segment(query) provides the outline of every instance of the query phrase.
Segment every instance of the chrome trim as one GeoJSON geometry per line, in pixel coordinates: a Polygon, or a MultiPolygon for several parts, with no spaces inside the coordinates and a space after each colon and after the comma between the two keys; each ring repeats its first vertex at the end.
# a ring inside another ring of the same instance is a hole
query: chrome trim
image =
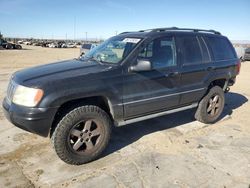
{"type": "Polygon", "coordinates": [[[122,104],[118,104],[120,105],[124,105],[136,103],[145,101],[157,99],[166,97],[171,96],[182,94],[193,92],[203,90],[206,88],[198,88],[200,89],[196,89],[182,92],[171,94],[160,96],[150,98],[138,100],[136,101],[126,102],[122,104]]]}
{"type": "Polygon", "coordinates": [[[198,103],[193,103],[193,104],[179,108],[175,109],[162,112],[157,113],[144,116],[132,119],[120,121],[121,122],[117,122],[117,126],[121,126],[137,122],[145,120],[154,118],[169,114],[177,112],[186,110],[194,108],[198,106],[198,103]]]}

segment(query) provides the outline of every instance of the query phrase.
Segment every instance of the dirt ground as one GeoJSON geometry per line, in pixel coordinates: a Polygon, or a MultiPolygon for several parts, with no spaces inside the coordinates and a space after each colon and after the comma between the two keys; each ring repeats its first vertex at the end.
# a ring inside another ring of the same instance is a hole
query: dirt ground
{"type": "MultiPolygon", "coordinates": [[[[236,83],[226,95],[226,105],[221,120],[213,125],[206,125],[193,120],[194,110],[190,110],[114,129],[111,141],[107,150],[101,158],[85,165],[77,166],[71,166],[64,163],[57,157],[48,138],[44,138],[31,134],[13,126],[4,117],[1,108],[0,113],[0,187],[175,187],[241,187],[248,188],[250,184],[250,105],[249,101],[250,93],[250,62],[244,62],[236,83]]],[[[79,49],[53,49],[29,46],[24,46],[25,50],[0,50],[0,101],[3,100],[10,75],[15,71],[28,67],[65,59],[71,59],[79,55],[79,49]]]]}

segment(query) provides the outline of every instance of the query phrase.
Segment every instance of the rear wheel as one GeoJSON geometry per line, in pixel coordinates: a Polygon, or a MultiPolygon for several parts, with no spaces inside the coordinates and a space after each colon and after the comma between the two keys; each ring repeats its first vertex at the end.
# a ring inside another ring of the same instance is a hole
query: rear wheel
{"type": "Polygon", "coordinates": [[[96,106],[83,106],[74,109],[64,116],[57,126],[52,136],[52,142],[54,146],[56,152],[59,157],[65,162],[71,164],[78,165],[86,163],[95,159],[101,154],[108,144],[110,138],[111,130],[111,121],[108,115],[103,110],[96,106]]]}
{"type": "Polygon", "coordinates": [[[225,99],[224,92],[222,88],[218,86],[213,86],[215,87],[211,88],[207,95],[201,100],[199,104],[195,114],[195,118],[199,121],[205,123],[213,123],[217,121],[220,116],[222,112],[224,107],[225,99]]]}

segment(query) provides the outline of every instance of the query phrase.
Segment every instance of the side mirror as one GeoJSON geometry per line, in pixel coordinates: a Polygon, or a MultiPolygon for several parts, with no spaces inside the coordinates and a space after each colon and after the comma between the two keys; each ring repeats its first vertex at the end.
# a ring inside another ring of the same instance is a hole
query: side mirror
{"type": "Polygon", "coordinates": [[[133,72],[148,71],[152,69],[152,66],[150,61],[148,60],[138,60],[136,65],[129,67],[129,70],[133,72]]]}

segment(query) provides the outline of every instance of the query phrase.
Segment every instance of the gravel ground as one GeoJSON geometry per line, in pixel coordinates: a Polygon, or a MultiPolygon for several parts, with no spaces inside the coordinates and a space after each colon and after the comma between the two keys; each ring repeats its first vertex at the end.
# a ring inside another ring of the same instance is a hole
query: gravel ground
{"type": "MultiPolygon", "coordinates": [[[[212,187],[243,187],[248,188],[250,184],[250,122],[249,118],[250,106],[249,102],[250,92],[249,78],[250,72],[250,62],[243,62],[240,75],[238,76],[236,85],[232,87],[230,91],[226,96],[226,105],[220,121],[213,125],[206,125],[195,121],[193,117],[194,111],[190,110],[114,129],[111,141],[107,150],[100,159],[85,165],[77,166],[71,166],[64,163],[57,157],[48,138],[43,138],[24,131],[11,125],[4,117],[1,108],[0,116],[0,187],[212,187]]],[[[0,100],[2,101],[10,75],[15,71],[28,67],[60,60],[73,58],[79,55],[79,49],[52,49],[29,46],[24,46],[25,50],[0,50],[0,100]]]]}

